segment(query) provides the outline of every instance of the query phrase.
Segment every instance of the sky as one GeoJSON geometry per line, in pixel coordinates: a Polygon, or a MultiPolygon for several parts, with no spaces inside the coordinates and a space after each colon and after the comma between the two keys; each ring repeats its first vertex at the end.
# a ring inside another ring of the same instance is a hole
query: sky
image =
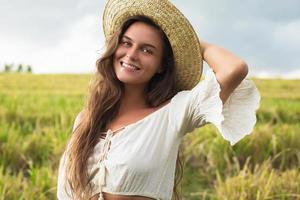
{"type": "MultiPolygon", "coordinates": [[[[105,0],[38,0],[0,0],[0,70],[4,68],[4,64],[25,65],[31,65],[34,73],[91,73],[95,71],[95,63],[104,48],[104,38],[102,28],[102,12],[105,4],[105,0]]],[[[171,0],[190,21],[201,40],[220,46],[239,56],[248,64],[250,76],[263,77],[300,78],[300,0],[243,0],[171,0]]]]}

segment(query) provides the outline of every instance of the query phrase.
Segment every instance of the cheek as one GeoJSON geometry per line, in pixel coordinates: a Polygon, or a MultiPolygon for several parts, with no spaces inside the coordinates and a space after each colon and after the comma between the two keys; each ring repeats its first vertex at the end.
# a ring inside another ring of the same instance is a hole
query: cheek
{"type": "Polygon", "coordinates": [[[155,73],[160,67],[161,66],[161,62],[160,58],[156,57],[152,59],[149,59],[148,64],[149,62],[149,66],[151,66],[151,70],[155,73]]]}
{"type": "Polygon", "coordinates": [[[116,63],[117,65],[119,59],[122,58],[123,54],[124,56],[124,50],[120,49],[122,48],[117,48],[113,56],[113,63],[114,67],[116,67],[116,63]]]}
{"type": "Polygon", "coordinates": [[[115,52],[114,55],[114,56],[117,60],[123,53],[123,52],[122,48],[118,47],[115,52]]]}

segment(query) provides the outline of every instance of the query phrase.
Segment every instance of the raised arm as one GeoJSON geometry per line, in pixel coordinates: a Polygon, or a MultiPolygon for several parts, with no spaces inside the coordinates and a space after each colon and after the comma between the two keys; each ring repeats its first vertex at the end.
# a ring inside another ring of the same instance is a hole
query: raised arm
{"type": "Polygon", "coordinates": [[[223,48],[212,44],[210,44],[204,41],[200,41],[202,49],[202,55],[204,60],[214,72],[219,83],[221,88],[220,97],[223,103],[227,100],[231,93],[240,83],[246,76],[248,72],[248,67],[246,63],[242,59],[223,48]]]}

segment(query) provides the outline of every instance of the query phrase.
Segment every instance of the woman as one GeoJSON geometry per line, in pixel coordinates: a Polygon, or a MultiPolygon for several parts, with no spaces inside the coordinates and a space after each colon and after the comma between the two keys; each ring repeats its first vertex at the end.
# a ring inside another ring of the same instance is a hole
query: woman
{"type": "Polygon", "coordinates": [[[259,95],[253,83],[244,79],[249,69],[243,60],[224,49],[203,41],[199,42],[196,34],[184,16],[167,0],[156,1],[142,0],[137,1],[129,0],[108,0],[105,7],[103,21],[105,34],[108,38],[105,52],[97,62],[97,70],[95,79],[86,105],[82,112],[78,114],[74,124],[73,133],[61,160],[58,179],[58,199],[142,200],[157,199],[170,200],[172,196],[176,199],[180,199],[176,191],[175,178],[177,184],[179,166],[178,151],[180,143],[185,134],[210,122],[216,126],[224,138],[234,144],[245,135],[250,133],[255,123],[255,112],[259,103],[259,95]],[[202,69],[202,60],[206,61],[210,67],[204,81],[199,82],[202,69]]]}

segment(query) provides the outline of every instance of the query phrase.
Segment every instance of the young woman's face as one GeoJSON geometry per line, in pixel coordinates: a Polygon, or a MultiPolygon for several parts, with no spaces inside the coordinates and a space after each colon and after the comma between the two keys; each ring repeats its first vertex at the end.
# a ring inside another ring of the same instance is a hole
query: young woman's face
{"type": "Polygon", "coordinates": [[[146,86],[155,73],[161,73],[161,65],[163,50],[163,40],[161,34],[158,30],[153,27],[142,22],[135,22],[126,30],[123,36],[120,41],[119,45],[114,55],[113,62],[115,72],[118,79],[125,84],[146,86]]]}

